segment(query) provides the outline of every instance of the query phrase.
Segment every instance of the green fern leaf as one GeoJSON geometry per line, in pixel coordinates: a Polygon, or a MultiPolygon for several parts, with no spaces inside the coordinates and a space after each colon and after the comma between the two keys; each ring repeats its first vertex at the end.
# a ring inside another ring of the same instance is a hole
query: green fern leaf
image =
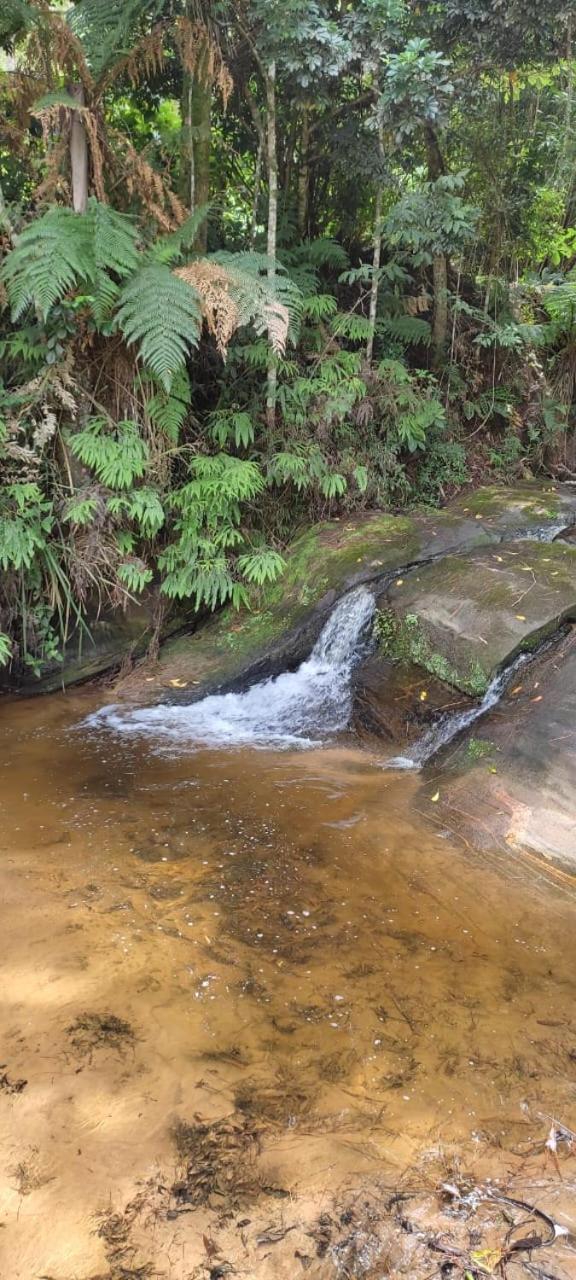
{"type": "Polygon", "coordinates": [[[132,274],[136,269],[139,257],[136,243],[137,231],[128,217],[95,200],[90,200],[88,214],[92,226],[93,246],[93,276],[96,286],[93,307],[96,323],[100,325],[112,309],[119,292],[118,284],[110,274],[112,272],[121,279],[132,274]]]}
{"type": "Polygon", "coordinates": [[[269,547],[264,546],[239,556],[237,562],[238,568],[247,581],[254,585],[261,586],[268,582],[273,582],[282,574],[286,563],[280,553],[269,547]]]}
{"type": "Polygon", "coordinates": [[[202,322],[200,299],[193,288],[171,272],[166,264],[154,263],[145,266],[126,282],[120,295],[117,320],[128,343],[138,342],[141,358],[169,393],[174,376],[184,366],[190,346],[197,346],[202,322]]]}
{"type": "Polygon", "coordinates": [[[118,567],[117,572],[118,577],[122,584],[131,592],[135,594],[141,593],[148,584],[152,581],[153,575],[152,571],[144,565],[142,561],[138,560],[122,562],[118,567]]]}
{"type": "Polygon", "coordinates": [[[69,444],[72,453],[95,472],[100,482],[108,487],[121,490],[130,488],[136,478],[141,478],[149,464],[149,453],[147,445],[140,436],[137,424],[129,420],[121,421],[112,427],[106,419],[94,418],[89,421],[83,430],[70,437],[69,444]]]}
{"type": "Polygon", "coordinates": [[[4,666],[10,661],[12,654],[12,644],[10,638],[4,633],[0,631],[0,666],[4,666]]]}
{"type": "Polygon", "coordinates": [[[20,234],[12,251],[8,254],[0,275],[6,285],[13,318],[18,319],[29,305],[35,305],[45,320],[51,307],[80,281],[88,282],[93,278],[94,262],[92,247],[92,226],[88,216],[77,214],[67,208],[54,208],[32,223],[20,234]]]}
{"type": "Polygon", "coordinates": [[[378,323],[378,330],[385,333],[407,345],[416,344],[430,345],[431,339],[431,327],[429,323],[421,318],[407,315],[385,318],[378,323]]]}
{"type": "Polygon", "coordinates": [[[112,496],[108,501],[108,508],[112,515],[127,515],[138,527],[143,536],[153,537],[158,532],[165,522],[165,512],[157,492],[151,488],[141,487],[125,494],[112,496]]]}

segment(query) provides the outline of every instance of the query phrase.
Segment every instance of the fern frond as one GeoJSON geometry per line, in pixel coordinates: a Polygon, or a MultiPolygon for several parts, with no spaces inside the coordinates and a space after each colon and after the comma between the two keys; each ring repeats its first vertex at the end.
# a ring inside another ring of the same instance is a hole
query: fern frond
{"type": "Polygon", "coordinates": [[[175,375],[172,382],[170,392],[166,392],[163,388],[148,398],[146,402],[147,409],[151,422],[167,435],[172,441],[177,442],[181,426],[185,420],[191,403],[191,391],[189,378],[185,369],[180,369],[175,375]]]}
{"type": "Polygon", "coordinates": [[[82,0],[74,5],[67,16],[71,29],[80,39],[86,51],[88,60],[96,74],[100,74],[109,62],[124,50],[132,46],[140,24],[144,18],[150,23],[160,16],[164,6],[161,0],[110,0],[82,0]]]}
{"type": "Polygon", "coordinates": [[[98,324],[111,307],[118,291],[110,272],[122,278],[134,270],[138,261],[135,229],[129,218],[92,198],[85,214],[78,214],[67,208],[52,208],[32,223],[21,233],[13,250],[8,254],[1,275],[6,284],[14,318],[18,318],[29,305],[35,305],[45,320],[52,306],[78,285],[95,288],[94,314],[98,324]]]}
{"type": "Polygon", "coordinates": [[[237,565],[239,570],[249,583],[260,586],[268,582],[274,582],[284,570],[286,563],[280,553],[269,547],[263,546],[243,554],[238,557],[237,565]]]}
{"type": "Polygon", "coordinates": [[[129,420],[118,422],[113,428],[105,418],[92,418],[83,429],[69,437],[69,446],[73,455],[94,471],[101,483],[111,488],[123,490],[131,487],[135,479],[142,477],[149,464],[149,453],[147,445],[141,438],[137,424],[129,420]]]}
{"type": "Polygon", "coordinates": [[[177,261],[182,255],[192,247],[200,228],[209,215],[211,204],[205,204],[194,210],[176,230],[158,239],[148,251],[146,256],[148,260],[156,262],[169,263],[177,261]]]}
{"type": "Polygon", "coordinates": [[[337,300],[332,294],[311,294],[303,299],[302,308],[302,314],[303,318],[315,321],[330,318],[336,314],[337,310],[337,300]]]}
{"type": "Polygon", "coordinates": [[[93,276],[96,285],[93,308],[96,321],[99,325],[110,311],[119,293],[118,283],[111,276],[110,271],[122,279],[134,272],[138,263],[137,234],[136,229],[128,217],[95,200],[90,200],[88,213],[92,226],[94,267],[93,276]]]}
{"type": "Polygon", "coordinates": [[[320,238],[309,242],[302,246],[302,252],[314,267],[325,267],[341,271],[346,269],[349,265],[349,259],[348,255],[342,246],[332,239],[328,238],[320,238]]]}
{"type": "Polygon", "coordinates": [[[422,344],[428,346],[431,341],[431,327],[429,323],[419,317],[408,315],[384,318],[378,322],[378,330],[408,345],[413,344],[422,344]]]}
{"type": "Polygon", "coordinates": [[[0,44],[9,43],[14,39],[23,35],[37,21],[37,15],[33,7],[24,0],[4,0],[0,12],[0,44]]]}
{"type": "Polygon", "coordinates": [[[80,281],[88,282],[93,278],[94,264],[92,248],[92,230],[89,219],[66,208],[54,208],[26,227],[19,236],[15,246],[7,256],[0,275],[6,286],[14,320],[18,319],[29,305],[35,305],[45,320],[53,305],[80,281]]]}
{"type": "Polygon", "coordinates": [[[197,291],[164,264],[152,263],[145,266],[127,281],[120,294],[117,320],[128,343],[138,342],[141,358],[166,390],[170,392],[173,376],[184,366],[189,347],[197,345],[201,328],[201,308],[197,291]]]}

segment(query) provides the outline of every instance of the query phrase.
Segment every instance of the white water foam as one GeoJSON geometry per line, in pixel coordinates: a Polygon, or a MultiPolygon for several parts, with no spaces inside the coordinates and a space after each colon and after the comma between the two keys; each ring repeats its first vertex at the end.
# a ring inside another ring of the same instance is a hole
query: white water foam
{"type": "Polygon", "coordinates": [[[421,768],[445,746],[477,720],[486,714],[497,704],[518,668],[528,661],[531,655],[524,652],[508,668],[496,675],[490,683],[481,701],[473,707],[465,711],[444,717],[440,721],[425,732],[415,745],[410,756],[398,756],[386,761],[385,768],[410,770],[421,768]]]}
{"type": "Polygon", "coordinates": [[[90,716],[85,723],[92,727],[105,727],[121,733],[143,735],[186,747],[195,744],[207,746],[313,746],[347,726],[351,709],[351,677],[355,666],[367,652],[371,622],[375,609],[374,597],[366,588],[358,588],[344,597],[333,611],[309,657],[298,669],[261,682],[244,692],[212,695],[189,705],[162,705],[129,711],[117,705],[106,707],[90,716]]]}

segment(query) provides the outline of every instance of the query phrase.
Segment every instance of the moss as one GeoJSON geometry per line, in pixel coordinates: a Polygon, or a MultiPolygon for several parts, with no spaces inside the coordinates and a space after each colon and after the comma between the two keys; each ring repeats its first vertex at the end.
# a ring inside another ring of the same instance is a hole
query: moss
{"type": "Polygon", "coordinates": [[[472,737],[467,744],[467,753],[470,759],[476,761],[494,753],[494,744],[488,740],[479,739],[472,737]]]}
{"type": "Polygon", "coordinates": [[[488,686],[488,677],[478,661],[470,662],[467,673],[459,672],[446,657],[433,649],[417,615],[408,613],[400,620],[392,610],[382,610],[378,613],[375,626],[381,654],[396,661],[411,662],[422,667],[442,682],[474,696],[483,696],[488,686]]]}

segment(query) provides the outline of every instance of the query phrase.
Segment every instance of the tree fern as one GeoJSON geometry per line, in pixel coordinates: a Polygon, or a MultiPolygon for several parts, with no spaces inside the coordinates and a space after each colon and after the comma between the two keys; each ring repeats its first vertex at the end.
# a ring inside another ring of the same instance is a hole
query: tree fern
{"type": "Polygon", "coordinates": [[[196,346],[200,335],[202,320],[200,301],[196,291],[161,263],[150,263],[137,272],[124,286],[120,295],[117,320],[128,343],[138,342],[142,359],[158,379],[166,391],[170,391],[174,375],[184,364],[190,346],[196,346]]]}

